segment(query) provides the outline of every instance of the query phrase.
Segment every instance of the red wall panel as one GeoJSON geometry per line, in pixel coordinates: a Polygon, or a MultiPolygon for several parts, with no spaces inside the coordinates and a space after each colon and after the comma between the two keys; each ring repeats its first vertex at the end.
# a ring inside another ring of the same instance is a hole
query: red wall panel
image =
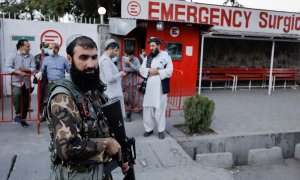
{"type": "MultiPolygon", "coordinates": [[[[182,90],[184,96],[190,96],[196,94],[196,86],[197,74],[199,54],[199,49],[200,33],[199,26],[189,26],[183,23],[164,23],[164,30],[156,30],[156,22],[148,22],[147,31],[147,40],[151,37],[160,37],[163,41],[162,49],[165,50],[165,42],[182,42],[182,59],[178,60],[173,60],[174,69],[178,69],[183,71],[184,75],[183,80],[184,78],[183,85],[183,92],[182,90]],[[170,34],[170,29],[175,26],[179,28],[179,35],[176,37],[172,37],[170,34]],[[193,46],[193,52],[192,56],[186,56],[186,46],[193,46]]],[[[149,47],[147,43],[146,48],[146,53],[149,54],[149,47]]]]}

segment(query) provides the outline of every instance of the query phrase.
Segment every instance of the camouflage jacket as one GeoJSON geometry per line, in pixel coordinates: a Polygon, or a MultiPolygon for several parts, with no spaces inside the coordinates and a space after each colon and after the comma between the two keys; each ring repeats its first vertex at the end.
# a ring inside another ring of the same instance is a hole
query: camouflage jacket
{"type": "Polygon", "coordinates": [[[99,97],[99,92],[95,92],[81,93],[82,101],[80,109],[78,102],[76,105],[76,100],[71,93],[58,93],[51,96],[48,105],[48,123],[50,123],[53,128],[53,141],[55,148],[56,154],[62,162],[67,164],[88,163],[102,163],[108,161],[109,157],[105,152],[107,137],[109,137],[109,129],[104,116],[101,110],[101,101],[99,97]],[[96,112],[95,109],[99,109],[96,112]]]}
{"type": "Polygon", "coordinates": [[[46,56],[45,54],[40,53],[34,56],[35,62],[35,66],[37,71],[41,70],[42,66],[43,60],[46,56]]]}

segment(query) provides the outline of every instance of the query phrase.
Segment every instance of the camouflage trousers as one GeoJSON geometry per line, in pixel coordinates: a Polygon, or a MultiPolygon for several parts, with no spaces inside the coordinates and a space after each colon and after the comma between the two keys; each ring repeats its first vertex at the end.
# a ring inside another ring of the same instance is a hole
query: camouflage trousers
{"type": "Polygon", "coordinates": [[[59,164],[60,165],[52,165],[51,167],[50,176],[50,180],[112,180],[112,177],[110,173],[106,178],[102,178],[103,176],[103,165],[101,164],[93,166],[94,167],[90,170],[85,172],[80,172],[80,173],[75,171],[69,170],[65,167],[63,165],[59,164]]]}

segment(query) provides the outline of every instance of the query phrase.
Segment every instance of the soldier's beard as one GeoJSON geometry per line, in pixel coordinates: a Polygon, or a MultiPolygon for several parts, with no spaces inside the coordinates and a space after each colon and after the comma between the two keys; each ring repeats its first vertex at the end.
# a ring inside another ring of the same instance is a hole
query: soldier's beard
{"type": "Polygon", "coordinates": [[[99,69],[100,68],[92,68],[86,69],[82,71],[77,68],[73,60],[72,61],[72,62],[70,70],[70,75],[72,80],[78,88],[84,92],[86,92],[90,90],[95,90],[100,87],[99,69]]]}

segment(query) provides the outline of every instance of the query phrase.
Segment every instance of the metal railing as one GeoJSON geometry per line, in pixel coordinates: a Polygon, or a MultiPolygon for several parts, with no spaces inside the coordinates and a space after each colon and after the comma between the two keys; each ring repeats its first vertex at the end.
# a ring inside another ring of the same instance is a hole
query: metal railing
{"type": "Polygon", "coordinates": [[[170,117],[171,113],[171,111],[176,110],[181,110],[182,108],[182,91],[183,75],[183,71],[175,69],[173,70],[173,74],[170,81],[170,92],[168,95],[168,104],[166,116],[169,117],[170,117]]]}
{"type": "MultiPolygon", "coordinates": [[[[138,112],[142,110],[143,108],[142,103],[143,105],[143,94],[139,92],[139,88],[143,80],[138,73],[130,73],[126,76],[131,76],[130,81],[131,82],[126,82],[126,78],[123,79],[123,84],[124,98],[125,108],[127,111],[138,112]]],[[[171,112],[171,111],[176,110],[181,110],[182,108],[182,91],[183,73],[182,71],[174,69],[173,74],[170,80],[170,91],[168,94],[168,101],[167,99],[168,105],[166,111],[166,116],[170,118],[171,112]]]]}
{"type": "Polygon", "coordinates": [[[100,17],[98,18],[93,18],[89,17],[81,16],[65,15],[64,17],[52,16],[41,16],[37,17],[22,15],[24,16],[20,16],[20,14],[12,13],[0,13],[0,18],[7,19],[14,19],[23,20],[42,21],[54,22],[69,23],[76,23],[95,24],[99,24],[100,22],[100,17]]]}
{"type": "MultiPolygon", "coordinates": [[[[6,97],[4,95],[4,88],[6,87],[4,83],[4,79],[8,79],[11,83],[13,79],[13,76],[18,76],[18,75],[7,73],[0,73],[0,85],[1,91],[0,89],[1,95],[0,93],[1,103],[1,110],[0,123],[9,122],[13,122],[14,118],[14,113],[15,111],[13,105],[13,101],[12,84],[10,84],[9,88],[10,96],[6,97]]],[[[29,111],[27,116],[26,119],[21,119],[21,121],[30,122],[36,122],[37,124],[37,133],[40,134],[40,105],[39,101],[40,93],[40,81],[38,81],[37,88],[37,97],[36,101],[37,103],[37,107],[34,111],[36,115],[37,116],[33,116],[33,115],[34,114],[29,111]]],[[[29,106],[26,108],[31,109],[32,107],[33,99],[29,98],[31,97],[31,93],[30,89],[32,88],[31,82],[29,85],[29,89],[28,94],[29,106]]],[[[22,94],[20,99],[21,109],[21,115],[22,113],[22,94]]],[[[21,77],[20,86],[22,87],[23,82],[21,77]]],[[[33,77],[33,74],[28,74],[27,76],[33,77]]]]}

